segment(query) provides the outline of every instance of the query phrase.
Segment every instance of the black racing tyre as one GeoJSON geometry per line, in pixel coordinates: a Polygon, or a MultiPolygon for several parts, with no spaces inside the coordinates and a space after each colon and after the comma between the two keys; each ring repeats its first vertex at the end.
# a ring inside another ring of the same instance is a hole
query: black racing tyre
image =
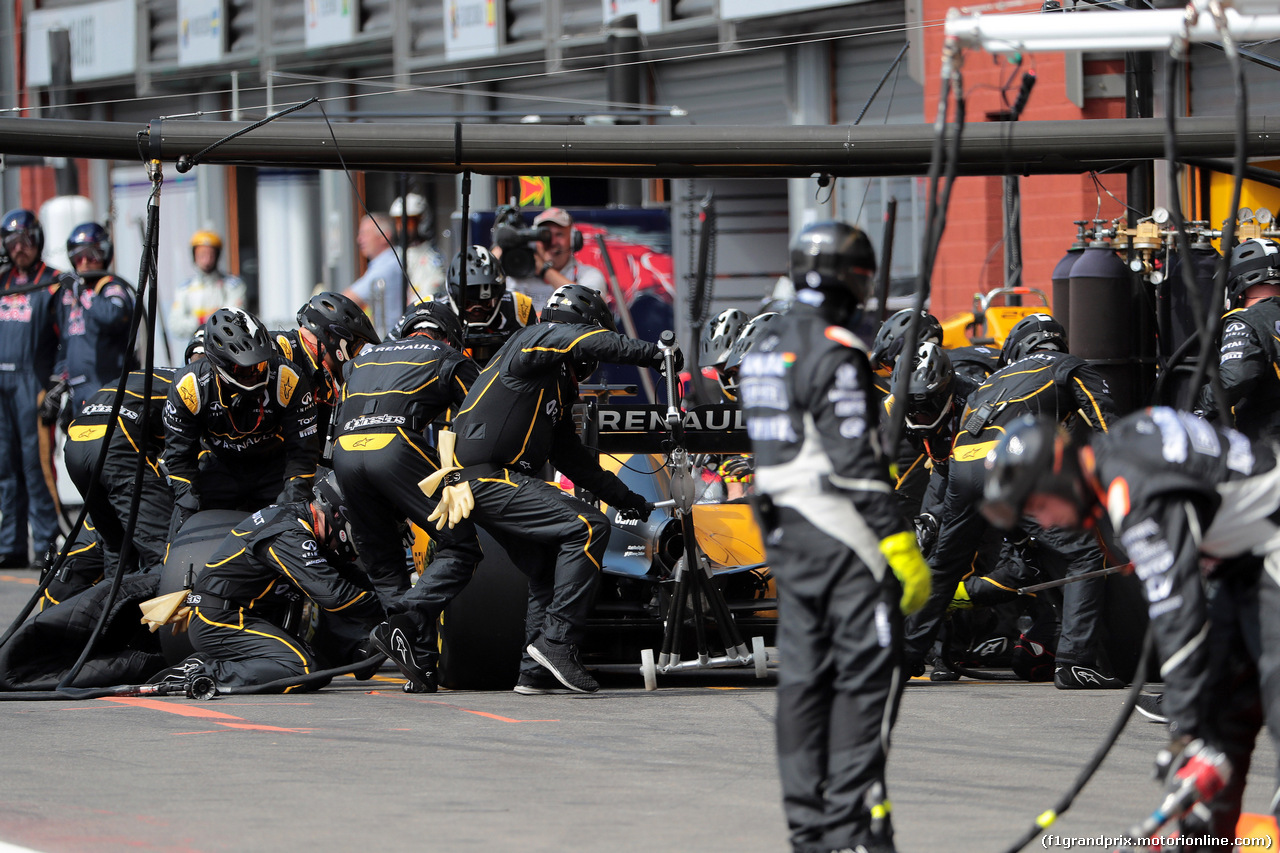
{"type": "MultiPolygon", "coordinates": [[[[1099,632],[1103,655],[1110,663],[1115,676],[1129,682],[1135,674],[1140,658],[1144,635],[1149,621],[1147,604],[1141,581],[1133,574],[1115,574],[1106,577],[1106,601],[1102,617],[1104,630],[1099,632]]],[[[1158,667],[1147,672],[1158,673],[1158,667]]]]}
{"type": "MultiPolygon", "coordinates": [[[[185,523],[169,546],[156,596],[160,596],[186,588],[188,569],[192,571],[191,579],[196,578],[232,528],[246,517],[247,513],[231,510],[209,510],[195,514],[185,523]]],[[[166,662],[172,666],[194,652],[188,636],[184,633],[175,635],[169,626],[162,626],[157,633],[166,662]]]]}
{"type": "Polygon", "coordinates": [[[445,609],[440,627],[441,653],[438,670],[441,685],[450,689],[485,690],[509,690],[515,685],[525,642],[525,619],[528,595],[528,582],[516,568],[502,547],[482,530],[478,530],[484,558],[468,585],[445,609]]]}

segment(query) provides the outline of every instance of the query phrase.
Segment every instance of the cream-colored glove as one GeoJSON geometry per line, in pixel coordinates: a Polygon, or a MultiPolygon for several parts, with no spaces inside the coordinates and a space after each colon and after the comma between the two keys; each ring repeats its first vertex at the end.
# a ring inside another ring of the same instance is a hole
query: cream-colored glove
{"type": "Polygon", "coordinates": [[[155,633],[162,625],[172,625],[174,633],[181,633],[186,630],[193,609],[184,604],[189,591],[185,589],[144,601],[139,604],[142,613],[141,624],[146,625],[149,631],[155,633]]]}
{"type": "Polygon", "coordinates": [[[474,497],[469,482],[463,481],[446,487],[442,490],[439,503],[435,510],[428,516],[428,520],[434,522],[437,530],[443,530],[446,524],[450,528],[469,516],[475,505],[474,497]]]}
{"type": "MultiPolygon", "coordinates": [[[[473,493],[468,482],[463,481],[445,486],[441,493],[439,503],[434,511],[428,516],[428,520],[435,523],[436,530],[443,530],[446,524],[450,528],[469,516],[475,505],[473,493]]],[[[437,447],[441,461],[441,469],[418,483],[421,491],[429,497],[433,496],[447,476],[456,471],[462,470],[462,466],[458,465],[455,454],[456,436],[452,431],[445,429],[440,432],[437,447]]]]}
{"type": "MultiPolygon", "coordinates": [[[[418,485],[421,491],[429,497],[433,496],[447,475],[460,469],[455,456],[456,434],[447,429],[442,429],[439,435],[437,445],[441,466],[439,470],[420,481],[418,485]]],[[[434,515],[430,517],[434,520],[434,515]]]]}
{"type": "Polygon", "coordinates": [[[879,546],[887,561],[903,588],[900,609],[904,614],[909,615],[921,609],[928,599],[931,588],[931,569],[919,549],[914,532],[903,531],[880,540],[879,546]]]}

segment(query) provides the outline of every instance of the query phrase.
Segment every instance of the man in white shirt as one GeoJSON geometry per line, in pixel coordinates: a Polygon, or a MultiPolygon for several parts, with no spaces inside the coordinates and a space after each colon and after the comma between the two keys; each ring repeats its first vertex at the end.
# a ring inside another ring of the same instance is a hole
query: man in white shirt
{"type": "Polygon", "coordinates": [[[422,218],[426,210],[426,202],[423,196],[416,193],[408,193],[405,198],[398,197],[393,201],[389,213],[397,227],[396,246],[400,245],[399,234],[407,233],[407,249],[405,263],[411,285],[416,292],[409,295],[409,302],[432,301],[447,298],[444,262],[440,255],[423,236],[421,229],[422,218]]]}
{"type": "Polygon", "coordinates": [[[202,229],[191,236],[192,258],[196,268],[195,273],[179,285],[167,316],[171,350],[176,353],[180,352],[209,316],[218,308],[227,307],[244,309],[246,301],[246,283],[237,276],[222,272],[217,268],[223,244],[218,233],[202,229]]]}
{"type": "Polygon", "coordinates": [[[381,213],[371,213],[361,219],[357,234],[358,249],[368,261],[367,271],[342,293],[357,303],[361,309],[370,313],[378,334],[384,334],[403,310],[397,300],[403,283],[404,273],[396,252],[389,240],[393,232],[393,224],[389,216],[381,213]]]}

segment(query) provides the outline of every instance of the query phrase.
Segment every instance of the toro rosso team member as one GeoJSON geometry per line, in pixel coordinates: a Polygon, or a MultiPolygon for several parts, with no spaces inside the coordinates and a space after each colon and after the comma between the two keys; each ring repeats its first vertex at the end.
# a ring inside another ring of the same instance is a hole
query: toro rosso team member
{"type": "MultiPolygon", "coordinates": [[[[1190,414],[1158,406],[1124,417],[1105,434],[1091,433],[1087,442],[1077,441],[1048,420],[1022,419],[1012,424],[988,459],[983,512],[994,524],[1008,528],[1027,514],[1046,527],[1077,528],[1091,526],[1106,510],[1144,586],[1165,686],[1161,710],[1168,719],[1171,742],[1159,759],[1172,786],[1210,798],[1208,825],[1183,825],[1182,837],[1204,838],[1196,850],[1227,849],[1232,845],[1256,734],[1264,719],[1274,741],[1280,737],[1280,481],[1273,450],[1228,428],[1213,426],[1190,414]]],[[[1280,799],[1271,798],[1271,811],[1280,816],[1280,799]]]]}
{"type": "Polygon", "coordinates": [[[6,212],[0,222],[0,240],[10,265],[0,268],[0,569],[28,566],[28,520],[35,545],[35,561],[41,568],[47,565],[45,554],[59,532],[51,483],[45,479],[37,415],[41,393],[47,389],[55,362],[57,348],[56,305],[59,271],[46,266],[40,259],[44,243],[43,230],[34,214],[22,208],[6,212]]]}
{"type": "MultiPolygon", "coordinates": [[[[585,626],[609,536],[610,524],[600,510],[542,480],[539,475],[549,461],[576,484],[624,513],[646,519],[650,510],[644,497],[629,490],[614,474],[603,471],[576,434],[570,409],[578,400],[578,383],[594,372],[600,361],[660,368],[664,361],[658,345],[618,335],[613,318],[599,293],[584,285],[570,284],[555,290],[542,313],[542,322],[516,331],[476,380],[455,420],[457,476],[475,501],[470,517],[494,537],[529,580],[530,599],[527,618],[527,647],[516,692],[545,693],[560,687],[588,694],[599,686],[578,660],[577,644],[585,626]]],[[[449,488],[445,490],[436,514],[457,514],[449,488]]],[[[440,584],[430,565],[418,583],[440,584]]]]}
{"type": "Polygon", "coordinates": [[[310,494],[319,452],[315,437],[319,430],[312,388],[295,367],[274,352],[261,321],[241,309],[217,309],[205,324],[204,356],[177,372],[164,411],[166,438],[163,462],[176,496],[170,539],[189,516],[203,509],[239,509],[248,512],[268,504],[293,502],[310,494]]]}
{"type": "MultiPolygon", "coordinates": [[[[188,629],[195,655],[152,678],[152,683],[208,674],[218,687],[244,687],[311,673],[319,669],[364,659],[363,638],[385,616],[376,594],[347,580],[356,555],[346,521],[346,504],[332,474],[316,484],[311,499],[271,506],[254,513],[232,529],[195,580],[185,603],[193,609],[188,629]],[[329,655],[321,659],[305,644],[279,626],[277,617],[291,597],[306,596],[322,610],[319,640],[333,647],[329,655]]],[[[323,684],[307,684],[314,690],[323,684]]]]}
{"type": "Polygon", "coordinates": [[[67,251],[77,273],[74,282],[61,288],[59,303],[59,325],[61,340],[60,362],[54,371],[68,382],[71,394],[73,416],[87,398],[138,364],[128,345],[129,328],[135,301],[132,286],[107,270],[113,256],[113,247],[105,228],[91,221],[76,227],[66,241],[67,251]]]}
{"type": "Polygon", "coordinates": [[[764,535],[777,584],[779,607],[778,647],[788,664],[780,671],[776,722],[779,771],[793,851],[804,853],[865,846],[880,852],[894,849],[883,787],[888,740],[900,691],[901,613],[918,609],[929,593],[929,569],[893,496],[885,457],[878,443],[878,416],[865,347],[848,328],[857,320],[875,270],[874,250],[864,232],[841,222],[821,222],[801,230],[791,245],[791,273],[798,292],[789,312],[745,355],[740,372],[741,400],[757,464],[755,480],[764,535]]]}

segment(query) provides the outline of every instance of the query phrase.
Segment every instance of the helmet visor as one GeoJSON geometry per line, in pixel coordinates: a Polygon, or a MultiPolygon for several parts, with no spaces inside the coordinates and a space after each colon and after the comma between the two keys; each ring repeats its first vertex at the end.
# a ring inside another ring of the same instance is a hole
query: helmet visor
{"type": "Polygon", "coordinates": [[[227,381],[243,390],[255,390],[266,385],[269,374],[269,363],[264,361],[253,365],[243,366],[233,364],[229,366],[219,365],[217,369],[220,376],[227,381]]]}
{"type": "Polygon", "coordinates": [[[34,241],[26,230],[18,230],[4,234],[3,239],[3,245],[6,250],[12,250],[22,248],[35,248],[34,241]]]}
{"type": "Polygon", "coordinates": [[[946,414],[950,411],[953,395],[949,395],[944,399],[940,400],[936,398],[914,398],[909,401],[908,411],[905,420],[905,426],[914,431],[930,431],[938,427],[946,414]]]}
{"type": "Polygon", "coordinates": [[[104,252],[99,245],[93,243],[77,245],[69,252],[68,257],[73,264],[81,261],[100,262],[105,262],[106,256],[104,252]]]}

